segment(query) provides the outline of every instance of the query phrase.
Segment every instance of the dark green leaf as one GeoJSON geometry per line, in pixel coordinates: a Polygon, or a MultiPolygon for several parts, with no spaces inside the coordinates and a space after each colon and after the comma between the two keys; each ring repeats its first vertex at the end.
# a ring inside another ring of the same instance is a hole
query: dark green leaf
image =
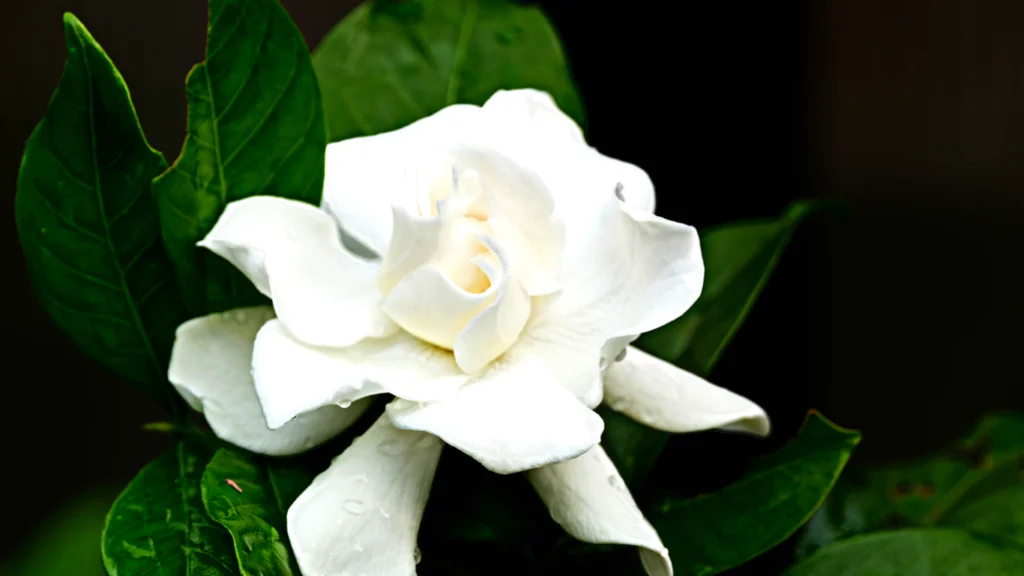
{"type": "Polygon", "coordinates": [[[708,229],[700,234],[705,271],[705,280],[700,298],[683,316],[663,327],[643,335],[636,344],[642,349],[700,375],[708,375],[735,333],[739,329],[768,280],[796,228],[814,210],[814,205],[807,202],[795,202],[776,220],[733,223],[708,229]]]}
{"type": "Polygon", "coordinates": [[[549,92],[561,108],[583,126],[583,109],[557,35],[550,22],[538,7],[524,5],[508,0],[379,0],[362,4],[331,30],[314,52],[314,61],[324,96],[331,141],[394,130],[455,103],[483,104],[497,89],[533,88],[549,92]]]}
{"type": "Polygon", "coordinates": [[[234,540],[236,552],[243,576],[267,576],[299,574],[298,568],[290,557],[286,542],[286,517],[288,508],[300,492],[311,482],[312,478],[280,464],[244,454],[234,450],[220,449],[208,464],[202,478],[203,500],[209,516],[229,530],[234,540]]]}
{"type": "MultiPolygon", "coordinates": [[[[727,345],[746,317],[774,269],[795,229],[815,207],[808,202],[799,202],[791,205],[781,217],[776,220],[733,223],[711,228],[700,233],[705,272],[705,278],[702,294],[694,306],[678,319],[663,327],[643,335],[636,343],[638,347],[694,373],[707,377],[727,345]]],[[[646,427],[603,406],[599,412],[605,420],[606,451],[631,487],[640,487],[669,439],[667,434],[646,427]]]]}
{"type": "Polygon", "coordinates": [[[908,529],[891,532],[882,532],[853,538],[824,548],[808,560],[790,569],[784,576],[1019,576],[1024,570],[1024,551],[976,536],[967,532],[953,529],[908,529]]]}
{"type": "Polygon", "coordinates": [[[678,574],[704,575],[715,574],[742,563],[779,544],[806,522],[825,498],[860,439],[859,433],[837,427],[817,413],[812,413],[797,438],[777,453],[756,463],[739,481],[719,492],[688,499],[668,497],[661,500],[648,515],[675,559],[678,574]]]}
{"type": "Polygon", "coordinates": [[[146,574],[173,576],[231,576],[239,574],[230,534],[207,517],[202,502],[200,483],[205,465],[211,458],[211,452],[194,444],[179,442],[176,446],[144,468],[117,499],[109,512],[102,540],[102,553],[105,567],[111,576],[139,576],[146,574]]]}
{"type": "Polygon", "coordinates": [[[223,260],[194,246],[210,231],[227,203],[255,195],[274,195],[318,204],[322,193],[326,131],[322,103],[309,52],[302,36],[278,0],[210,0],[210,21],[205,60],[192,69],[185,82],[188,105],[187,137],[182,152],[172,167],[152,184],[159,201],[162,233],[189,308],[197,315],[265,301],[248,280],[223,260]]]}
{"type": "Polygon", "coordinates": [[[898,527],[943,525],[967,528],[1017,541],[1023,545],[1024,507],[1010,505],[1021,500],[1021,468],[1024,457],[1024,416],[1017,414],[998,414],[987,418],[965,438],[940,454],[920,461],[877,469],[852,470],[844,477],[802,534],[798,547],[798,556],[805,557],[831,542],[856,534],[898,527]]]}
{"type": "Polygon", "coordinates": [[[163,157],[148,145],[140,127],[124,81],[103,50],[74,16],[67,13],[64,18],[68,56],[62,78],[45,116],[28,140],[18,179],[15,208],[18,231],[32,283],[41,303],[57,324],[85,352],[128,379],[143,384],[151,394],[173,410],[177,405],[165,383],[166,365],[175,328],[185,313],[173,282],[173,274],[158,233],[157,211],[149,191],[149,181],[166,167],[163,157]]]}

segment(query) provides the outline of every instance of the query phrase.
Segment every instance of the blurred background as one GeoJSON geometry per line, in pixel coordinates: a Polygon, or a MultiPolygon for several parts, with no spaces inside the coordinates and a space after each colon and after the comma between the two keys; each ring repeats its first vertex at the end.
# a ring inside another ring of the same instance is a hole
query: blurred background
{"type": "MultiPolygon", "coordinates": [[[[800,229],[761,299],[714,374],[714,380],[765,405],[776,424],[776,438],[759,451],[771,450],[793,434],[810,407],[819,408],[836,423],[865,432],[854,463],[880,463],[935,450],[968,430],[981,414],[994,409],[1024,409],[1024,386],[1018,373],[1022,300],[1017,270],[1024,248],[1024,33],[1024,3],[1014,0],[832,0],[766,3],[689,2],[684,7],[652,1],[593,3],[541,1],[559,30],[587,107],[590,142],[606,154],[639,164],[657,184],[659,214],[700,227],[732,220],[775,216],[796,197],[824,197],[846,201],[846,215],[819,216],[800,229]]],[[[13,199],[21,151],[60,77],[65,54],[61,13],[73,10],[105,48],[126,78],[149,141],[172,161],[180,150],[185,124],[184,76],[203,57],[207,1],[38,0],[0,3],[0,47],[4,76],[0,99],[0,182],[8,194],[0,206],[0,253],[7,264],[3,297],[8,309],[3,406],[5,517],[0,552],[0,574],[100,575],[98,536],[108,504],[139,469],[171,442],[167,436],[141,431],[143,424],[165,418],[142,394],[84,357],[50,322],[31,295],[14,226],[13,199]]],[[[282,0],[312,46],[357,3],[346,0],[282,0]]],[[[734,574],[772,574],[790,561],[785,546],[734,574]]],[[[689,456],[723,461],[730,455],[703,448],[689,456]]]]}

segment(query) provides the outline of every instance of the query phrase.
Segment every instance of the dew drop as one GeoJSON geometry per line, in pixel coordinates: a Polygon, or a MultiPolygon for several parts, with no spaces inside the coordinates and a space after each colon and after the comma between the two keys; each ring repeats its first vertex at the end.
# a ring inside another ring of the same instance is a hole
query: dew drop
{"type": "Polygon", "coordinates": [[[599,360],[599,370],[603,371],[607,368],[608,364],[608,362],[606,358],[602,355],[600,359],[599,360]]]}
{"type": "Polygon", "coordinates": [[[364,483],[364,484],[368,482],[368,477],[364,474],[359,474],[355,476],[354,475],[353,479],[355,482],[364,483]]]}
{"type": "Polygon", "coordinates": [[[378,511],[382,517],[386,519],[390,519],[391,515],[382,507],[378,507],[378,511]]]}
{"type": "Polygon", "coordinates": [[[377,449],[381,454],[388,455],[397,455],[403,452],[403,446],[397,439],[388,439],[378,444],[377,449]]]}
{"type": "Polygon", "coordinates": [[[247,320],[247,315],[245,311],[240,309],[238,309],[231,312],[231,316],[234,321],[238,324],[245,324],[247,320]]]}
{"type": "Polygon", "coordinates": [[[363,501],[356,499],[350,499],[343,502],[343,509],[347,512],[354,515],[361,515],[365,510],[365,505],[363,501]]]}
{"type": "Polygon", "coordinates": [[[623,191],[624,187],[622,183],[620,182],[615,185],[614,193],[617,199],[621,201],[625,201],[623,191]]]}
{"type": "Polygon", "coordinates": [[[350,400],[346,400],[338,403],[338,406],[343,409],[347,409],[348,408],[352,405],[352,401],[350,400]]]}
{"type": "Polygon", "coordinates": [[[356,552],[360,552],[364,551],[364,547],[358,542],[356,542],[353,546],[353,550],[356,552]]]}
{"type": "Polygon", "coordinates": [[[615,360],[615,362],[622,362],[625,358],[626,357],[628,348],[624,348],[616,355],[615,360]]]}
{"type": "Polygon", "coordinates": [[[617,474],[610,474],[607,479],[609,485],[616,490],[621,492],[626,490],[626,487],[621,477],[617,474]]]}
{"type": "Polygon", "coordinates": [[[418,546],[414,549],[413,557],[414,561],[415,564],[419,564],[422,560],[422,553],[418,546]]]}

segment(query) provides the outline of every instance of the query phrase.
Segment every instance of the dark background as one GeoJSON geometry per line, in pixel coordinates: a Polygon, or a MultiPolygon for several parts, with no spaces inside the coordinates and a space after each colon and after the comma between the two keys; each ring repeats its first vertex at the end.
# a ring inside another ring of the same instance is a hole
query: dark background
{"type": "MultiPolygon", "coordinates": [[[[1019,366],[1022,310],[1017,270],[1024,248],[1019,222],[1024,213],[1024,4],[1016,0],[882,0],[670,3],[637,0],[617,3],[543,2],[562,36],[590,116],[589,141],[607,154],[636,163],[648,171],[657,185],[660,214],[701,227],[734,219],[774,216],[796,197],[827,197],[847,201],[848,215],[819,217],[800,230],[762,298],[715,373],[714,380],[765,405],[776,423],[777,437],[760,448],[737,444],[741,456],[776,446],[795,432],[808,408],[817,407],[840,425],[862,429],[866,437],[855,459],[867,464],[915,455],[941,446],[965,431],[986,410],[1024,408],[1019,366]]],[[[0,3],[0,56],[4,65],[0,109],[0,182],[8,194],[0,206],[0,252],[5,263],[5,369],[3,404],[4,555],[15,551],[50,512],[86,492],[110,499],[169,439],[139,428],[164,416],[140,394],[84,357],[53,327],[30,293],[14,227],[13,200],[21,150],[59,80],[65,56],[61,12],[74,11],[113,58],[127,81],[149,141],[172,161],[180,149],[185,123],[184,76],[203,57],[206,0],[38,0],[0,3]]],[[[356,3],[336,0],[283,0],[312,47],[356,3]]],[[[735,468],[730,451],[682,447],[686,470],[735,468]]],[[[769,574],[789,560],[785,548],[736,573],[769,574]]]]}

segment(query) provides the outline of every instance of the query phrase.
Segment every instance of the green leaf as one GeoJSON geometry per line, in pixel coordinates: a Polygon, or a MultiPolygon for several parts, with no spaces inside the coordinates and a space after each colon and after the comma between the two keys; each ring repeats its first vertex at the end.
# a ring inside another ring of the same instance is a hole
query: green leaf
{"type": "Polygon", "coordinates": [[[19,175],[15,204],[17,227],[32,284],[42,304],[56,323],[82,350],[122,376],[143,385],[149,393],[174,411],[177,405],[164,381],[175,326],[183,320],[183,308],[174,286],[172,271],[158,234],[156,207],[149,193],[149,180],[165,168],[165,161],[145,140],[123,79],[101,47],[74,16],[66,13],[64,19],[68,55],[63,75],[45,116],[28,140],[19,175]]]}
{"type": "Polygon", "coordinates": [[[814,204],[807,202],[795,202],[779,218],[771,220],[733,223],[707,229],[700,234],[705,270],[705,279],[701,295],[695,304],[681,317],[663,327],[644,334],[636,344],[646,351],[702,376],[708,375],[743,322],[766,284],[796,228],[814,209],[814,204]]]}
{"type": "Polygon", "coordinates": [[[677,573],[701,576],[718,573],[747,561],[785,540],[810,518],[832,487],[860,439],[860,433],[839,428],[817,413],[812,413],[797,438],[777,453],[756,463],[739,481],[716,493],[685,499],[671,496],[660,500],[648,514],[676,562],[677,573]]]}
{"type": "Polygon", "coordinates": [[[561,108],[583,127],[585,114],[555,29],[540,8],[505,0],[377,0],[360,5],[327,34],[314,53],[314,62],[323,92],[331,141],[394,130],[455,103],[482,104],[498,89],[533,88],[549,92],[561,108]]]}
{"type": "Polygon", "coordinates": [[[985,419],[967,436],[939,454],[919,461],[873,469],[852,470],[844,477],[802,534],[797,551],[798,557],[805,557],[827,544],[856,534],[897,527],[942,525],[965,528],[1013,540],[1024,546],[1024,506],[1011,506],[1013,502],[1021,502],[1021,463],[1024,459],[1024,414],[996,414],[985,419]]]}
{"type": "Polygon", "coordinates": [[[300,574],[299,569],[290,557],[286,543],[287,536],[286,521],[287,509],[298,495],[311,481],[311,477],[286,467],[284,463],[271,462],[233,450],[220,449],[208,464],[202,478],[202,494],[208,515],[231,532],[242,574],[246,576],[268,576],[300,574]]]}
{"type": "MultiPolygon", "coordinates": [[[[733,336],[739,329],[772,273],[793,233],[800,223],[815,210],[816,205],[808,202],[795,202],[779,218],[772,220],[732,223],[710,228],[700,233],[705,272],[705,279],[701,297],[684,315],[663,327],[643,335],[635,342],[639,348],[701,376],[707,377],[733,336]]],[[[641,487],[669,438],[668,434],[648,428],[603,406],[598,411],[605,421],[606,450],[630,487],[641,487]]]]}
{"type": "Polygon", "coordinates": [[[1019,576],[1024,564],[1024,551],[976,536],[967,532],[953,529],[907,529],[860,536],[828,546],[806,561],[788,570],[784,576],[1019,576]]]}
{"type": "Polygon", "coordinates": [[[194,245],[210,231],[227,203],[255,195],[274,195],[318,204],[322,194],[326,132],[321,98],[309,52],[302,35],[277,0],[210,0],[210,20],[205,61],[192,68],[186,80],[188,107],[187,137],[180,155],[173,165],[152,184],[159,201],[161,230],[187,304],[194,314],[210,313],[236,307],[261,303],[266,301],[243,275],[222,259],[194,245]]]}
{"type": "Polygon", "coordinates": [[[212,453],[196,444],[179,442],[176,446],[145,467],[120,495],[109,512],[102,540],[102,554],[105,567],[111,576],[134,576],[148,574],[175,576],[231,576],[239,574],[230,534],[207,517],[202,502],[200,483],[204,468],[212,453]]]}

